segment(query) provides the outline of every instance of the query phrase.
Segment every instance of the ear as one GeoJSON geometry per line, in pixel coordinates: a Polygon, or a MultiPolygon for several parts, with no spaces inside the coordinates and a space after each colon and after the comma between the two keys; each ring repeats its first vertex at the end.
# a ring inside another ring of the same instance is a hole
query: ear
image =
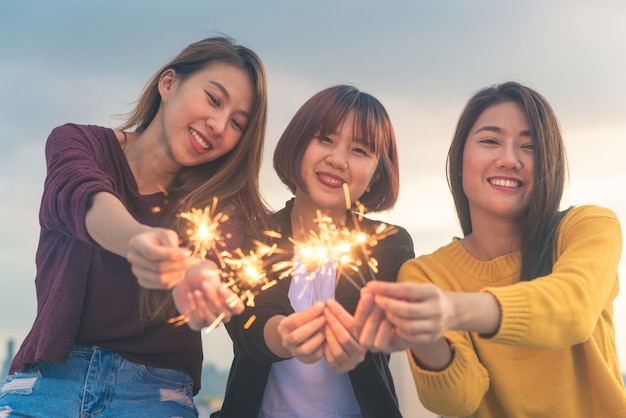
{"type": "Polygon", "coordinates": [[[159,78],[158,84],[158,88],[162,101],[166,101],[170,94],[174,91],[174,87],[176,83],[177,79],[175,70],[171,69],[166,69],[159,78]]]}
{"type": "Polygon", "coordinates": [[[368,185],[366,192],[370,192],[371,191],[371,187],[380,177],[380,175],[377,171],[373,176],[368,185]]]}

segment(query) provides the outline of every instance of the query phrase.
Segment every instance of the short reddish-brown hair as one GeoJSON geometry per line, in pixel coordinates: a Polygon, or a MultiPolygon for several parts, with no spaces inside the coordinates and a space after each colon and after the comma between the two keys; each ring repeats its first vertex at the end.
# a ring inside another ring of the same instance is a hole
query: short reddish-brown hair
{"type": "Polygon", "coordinates": [[[399,171],[396,140],[394,131],[386,109],[376,98],[349,85],[337,85],[318,92],[301,106],[287,126],[276,145],[273,162],[274,168],[282,182],[295,194],[296,188],[306,190],[301,174],[301,167],[303,156],[308,145],[314,137],[327,135],[337,129],[351,112],[354,112],[354,133],[378,156],[379,160],[374,178],[378,178],[371,186],[369,191],[364,193],[358,201],[370,212],[382,211],[392,208],[397,200],[399,189],[399,171]]]}

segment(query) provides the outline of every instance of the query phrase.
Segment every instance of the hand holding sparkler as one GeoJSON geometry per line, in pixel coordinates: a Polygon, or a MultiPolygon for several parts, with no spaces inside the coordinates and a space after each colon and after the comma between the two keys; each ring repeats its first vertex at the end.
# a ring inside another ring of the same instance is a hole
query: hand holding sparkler
{"type": "Polygon", "coordinates": [[[373,352],[384,352],[389,353],[401,350],[404,342],[398,338],[391,323],[386,319],[384,310],[375,303],[374,294],[366,287],[361,290],[361,294],[354,316],[354,320],[355,332],[361,345],[368,348],[373,352]]]}
{"type": "Polygon", "coordinates": [[[269,319],[265,326],[265,339],[270,349],[277,355],[284,358],[294,357],[305,363],[313,363],[324,357],[324,346],[325,342],[324,329],[326,322],[324,315],[324,304],[320,302],[316,302],[307,310],[295,313],[288,316],[277,315],[269,319]]]}
{"type": "Polygon", "coordinates": [[[245,306],[239,297],[221,282],[221,272],[213,261],[207,260],[200,266],[188,270],[184,280],[174,287],[172,293],[175,305],[181,316],[172,319],[170,322],[180,324],[186,323],[190,328],[198,331],[205,327],[215,328],[221,322],[229,322],[232,316],[243,312],[245,306]]]}
{"type": "Polygon", "coordinates": [[[343,373],[353,369],[364,360],[367,349],[360,344],[357,336],[354,319],[338,302],[333,299],[328,299],[325,304],[324,314],[326,319],[326,326],[324,330],[326,343],[324,346],[324,354],[330,368],[337,373],[343,373]]]}
{"type": "MultiPolygon", "coordinates": [[[[443,334],[450,329],[455,329],[454,321],[454,310],[447,292],[443,292],[438,288],[431,284],[399,283],[389,282],[370,282],[363,291],[359,305],[374,302],[378,309],[383,311],[383,316],[376,332],[372,332],[373,326],[367,331],[369,318],[363,319],[363,315],[367,312],[368,308],[356,308],[361,311],[355,315],[357,326],[360,330],[360,342],[376,351],[390,352],[403,350],[410,348],[417,352],[421,348],[437,345],[446,344],[443,334]]],[[[446,359],[436,359],[438,364],[446,363],[446,359]]],[[[369,310],[370,314],[376,311],[375,307],[369,310]]],[[[420,359],[428,361],[426,356],[420,359]]],[[[445,353],[450,354],[447,349],[445,353]]]]}
{"type": "Polygon", "coordinates": [[[127,259],[131,265],[131,269],[141,286],[150,289],[168,289],[183,280],[186,270],[198,263],[197,259],[191,258],[191,250],[179,247],[178,236],[175,231],[161,228],[149,228],[144,232],[136,235],[129,240],[128,247],[127,259]]]}
{"type": "MultiPolygon", "coordinates": [[[[222,322],[229,322],[231,314],[242,312],[239,308],[241,301],[253,307],[255,295],[276,283],[276,279],[269,280],[266,274],[270,271],[274,272],[289,269],[290,263],[283,262],[271,263],[266,261],[279,251],[277,247],[265,245],[255,240],[255,249],[246,254],[240,248],[230,252],[225,250],[227,237],[222,235],[220,228],[221,224],[228,220],[228,216],[217,211],[217,199],[214,199],[212,205],[201,210],[193,208],[188,212],[179,213],[178,217],[185,220],[189,226],[186,230],[186,240],[193,249],[193,256],[204,259],[210,252],[215,256],[220,264],[220,269],[215,268],[214,275],[218,275],[223,283],[209,287],[204,283],[194,283],[194,275],[190,276],[189,283],[183,284],[176,291],[175,297],[179,306],[179,312],[187,312],[179,317],[173,318],[170,322],[178,325],[188,322],[193,329],[205,328],[208,333],[222,322]],[[221,312],[216,317],[215,312],[221,312]]],[[[279,235],[272,231],[265,231],[267,235],[278,237],[279,235]]],[[[284,272],[278,275],[279,280],[288,273],[284,272]]]]}

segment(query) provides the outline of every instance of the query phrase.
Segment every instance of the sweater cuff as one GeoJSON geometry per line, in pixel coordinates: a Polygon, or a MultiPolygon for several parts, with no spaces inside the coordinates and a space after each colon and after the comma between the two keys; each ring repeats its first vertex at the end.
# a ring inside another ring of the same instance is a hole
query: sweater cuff
{"type": "Polygon", "coordinates": [[[411,350],[407,348],[407,353],[412,374],[415,382],[418,387],[430,388],[432,390],[439,390],[437,389],[449,390],[457,388],[466,369],[467,359],[463,356],[459,355],[453,344],[449,344],[452,352],[452,359],[450,363],[445,369],[438,371],[427,370],[420,367],[417,362],[411,350]]]}
{"type": "Polygon", "coordinates": [[[500,307],[501,315],[499,329],[493,336],[485,337],[496,343],[512,345],[517,344],[523,339],[527,332],[530,321],[530,307],[528,301],[516,286],[505,286],[507,287],[486,288],[481,291],[491,293],[495,297],[500,307]]]}

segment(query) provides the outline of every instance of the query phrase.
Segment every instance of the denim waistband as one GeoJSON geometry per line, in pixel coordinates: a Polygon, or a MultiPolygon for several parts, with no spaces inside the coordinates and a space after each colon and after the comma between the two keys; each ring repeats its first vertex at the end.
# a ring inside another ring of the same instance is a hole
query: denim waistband
{"type": "Polygon", "coordinates": [[[74,344],[72,347],[71,352],[90,353],[97,351],[110,352],[114,351],[113,350],[96,346],[82,345],[78,344],[74,344]]]}

